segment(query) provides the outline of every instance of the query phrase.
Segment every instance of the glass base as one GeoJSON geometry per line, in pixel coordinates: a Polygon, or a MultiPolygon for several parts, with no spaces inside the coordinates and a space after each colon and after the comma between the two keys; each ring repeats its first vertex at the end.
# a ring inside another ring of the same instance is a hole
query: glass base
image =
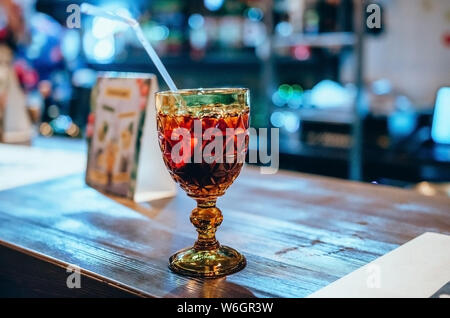
{"type": "Polygon", "coordinates": [[[234,249],[226,246],[221,246],[217,249],[200,251],[193,248],[194,247],[182,249],[170,257],[169,262],[169,268],[175,273],[194,277],[217,278],[237,272],[243,269],[246,265],[246,261],[245,257],[234,249]]]}

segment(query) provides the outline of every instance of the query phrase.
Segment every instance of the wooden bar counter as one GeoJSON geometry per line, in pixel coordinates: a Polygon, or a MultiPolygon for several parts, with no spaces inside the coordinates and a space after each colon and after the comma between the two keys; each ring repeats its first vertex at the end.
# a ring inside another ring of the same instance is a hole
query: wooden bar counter
{"type": "MultiPolygon", "coordinates": [[[[217,203],[224,215],[224,221],[216,234],[220,242],[238,249],[247,257],[247,267],[239,272],[222,279],[206,280],[178,276],[168,269],[168,257],[176,251],[193,244],[197,234],[188,219],[195,202],[180,191],[175,198],[142,204],[111,198],[87,186],[82,171],[66,171],[47,179],[4,188],[0,192],[0,296],[47,296],[202,297],[305,297],[426,231],[450,234],[450,199],[443,196],[424,196],[412,191],[377,185],[358,183],[297,173],[281,172],[274,175],[261,175],[258,168],[246,166],[236,182],[217,203]],[[68,288],[66,284],[71,271],[66,270],[70,264],[79,266],[81,274],[81,288],[68,288]]],[[[11,146],[0,146],[0,186],[11,181],[6,173],[16,169],[17,175],[25,177],[40,167],[37,163],[26,168],[4,161],[11,146]]],[[[68,159],[81,155],[75,151],[66,151],[68,159]]]]}

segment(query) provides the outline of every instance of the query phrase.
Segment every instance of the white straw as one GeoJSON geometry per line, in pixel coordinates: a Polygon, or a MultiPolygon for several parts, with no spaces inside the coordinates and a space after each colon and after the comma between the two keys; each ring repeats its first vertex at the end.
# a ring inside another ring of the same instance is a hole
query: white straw
{"type": "Polygon", "coordinates": [[[97,16],[113,20],[122,22],[128,24],[134,31],[138,39],[143,46],[146,51],[158,70],[168,86],[170,90],[175,92],[178,90],[176,86],[159,57],[145,36],[139,24],[136,20],[101,8],[96,6],[91,5],[87,3],[83,3],[81,6],[81,12],[90,15],[97,16]]]}
{"type": "Polygon", "coordinates": [[[82,3],[80,9],[81,7],[81,12],[82,12],[89,15],[101,17],[113,20],[122,22],[132,26],[138,22],[135,19],[124,16],[113,12],[108,10],[103,9],[99,7],[86,3],[82,3]]]}
{"type": "Polygon", "coordinates": [[[145,36],[139,24],[135,24],[132,26],[138,38],[142,44],[158,70],[164,79],[170,90],[176,92],[177,88],[171,77],[157,54],[145,36]]]}

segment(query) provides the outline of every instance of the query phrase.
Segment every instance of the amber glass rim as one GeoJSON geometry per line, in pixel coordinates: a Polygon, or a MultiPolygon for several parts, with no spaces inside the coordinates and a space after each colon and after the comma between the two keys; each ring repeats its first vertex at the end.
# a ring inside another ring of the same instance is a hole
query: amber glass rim
{"type": "Polygon", "coordinates": [[[199,92],[206,94],[204,95],[219,94],[223,95],[230,94],[234,94],[238,93],[243,94],[248,93],[249,89],[247,88],[240,87],[234,88],[235,87],[230,87],[228,88],[205,88],[185,89],[181,89],[176,91],[172,91],[168,90],[164,91],[156,92],[156,95],[161,96],[169,96],[182,95],[180,96],[189,95],[203,95],[198,93],[201,93],[199,92]]]}

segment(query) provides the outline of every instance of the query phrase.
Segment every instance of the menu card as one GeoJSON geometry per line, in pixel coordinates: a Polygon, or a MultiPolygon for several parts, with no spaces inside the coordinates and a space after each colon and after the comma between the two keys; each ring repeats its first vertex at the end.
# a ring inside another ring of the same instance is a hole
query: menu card
{"type": "Polygon", "coordinates": [[[115,73],[105,73],[100,75],[92,94],[92,112],[89,117],[87,131],[89,145],[86,181],[91,186],[106,192],[138,201],[147,201],[175,195],[175,184],[171,179],[164,165],[157,140],[156,119],[156,114],[154,102],[154,94],[158,88],[156,76],[149,74],[115,73]]]}

